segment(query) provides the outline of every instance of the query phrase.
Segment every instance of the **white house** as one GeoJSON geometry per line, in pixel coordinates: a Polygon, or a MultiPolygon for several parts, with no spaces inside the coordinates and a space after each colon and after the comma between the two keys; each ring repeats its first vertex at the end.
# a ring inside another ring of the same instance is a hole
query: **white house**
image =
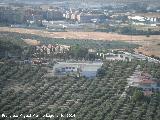
{"type": "Polygon", "coordinates": [[[95,77],[99,68],[101,68],[101,67],[103,63],[100,62],[96,63],[84,62],[83,64],[82,62],[80,63],[62,62],[60,62],[54,65],[56,66],[53,67],[53,71],[55,75],[67,75],[67,74],[71,75],[82,76],[89,77],[87,78],[95,77]]]}

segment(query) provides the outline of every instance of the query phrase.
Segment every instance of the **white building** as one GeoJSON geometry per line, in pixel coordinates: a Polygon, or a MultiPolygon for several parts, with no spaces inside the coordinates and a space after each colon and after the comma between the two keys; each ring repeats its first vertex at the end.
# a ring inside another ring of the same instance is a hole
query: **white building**
{"type": "Polygon", "coordinates": [[[130,16],[127,18],[134,20],[140,21],[141,22],[145,22],[146,20],[146,18],[142,16],[130,16]]]}
{"type": "Polygon", "coordinates": [[[110,61],[130,61],[135,58],[130,54],[121,54],[107,53],[97,53],[97,56],[99,56],[104,59],[110,61]]]}
{"type": "Polygon", "coordinates": [[[99,62],[101,63],[97,62],[99,63],[88,63],[90,62],[82,63],[70,63],[64,62],[60,62],[54,65],[56,66],[53,67],[53,71],[55,75],[65,75],[69,74],[69,75],[84,76],[90,78],[95,77],[99,68],[101,68],[101,67],[103,63],[99,62]]]}

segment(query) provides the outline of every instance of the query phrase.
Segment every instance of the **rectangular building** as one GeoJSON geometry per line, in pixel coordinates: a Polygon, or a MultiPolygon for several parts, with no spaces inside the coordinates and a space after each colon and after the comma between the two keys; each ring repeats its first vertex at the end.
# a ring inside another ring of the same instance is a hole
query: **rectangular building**
{"type": "Polygon", "coordinates": [[[98,69],[100,69],[103,63],[99,62],[101,63],[88,63],[90,62],[82,63],[70,63],[64,62],[60,62],[56,64],[55,65],[53,68],[54,74],[57,75],[75,75],[79,77],[82,76],[89,78],[95,77],[97,73],[98,69]]]}

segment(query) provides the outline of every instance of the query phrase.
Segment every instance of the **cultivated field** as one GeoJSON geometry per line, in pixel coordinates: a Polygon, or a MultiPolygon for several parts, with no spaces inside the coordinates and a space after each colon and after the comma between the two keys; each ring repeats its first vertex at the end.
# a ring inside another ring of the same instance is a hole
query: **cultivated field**
{"type": "Polygon", "coordinates": [[[128,42],[136,43],[143,46],[143,47],[137,50],[144,53],[148,55],[152,55],[152,54],[160,57],[160,35],[153,35],[149,37],[144,36],[138,36],[120,35],[115,33],[111,33],[93,32],[50,32],[42,30],[27,29],[21,28],[16,28],[0,27],[0,31],[14,32],[26,34],[31,34],[38,35],[43,37],[58,38],[75,39],[84,39],[101,40],[118,40],[128,42]]]}
{"type": "Polygon", "coordinates": [[[149,68],[149,72],[158,73],[158,64],[152,64],[133,61],[129,62],[114,61],[110,62],[104,62],[103,70],[105,74],[100,78],[94,78],[93,80],[89,80],[85,78],[76,78],[68,76],[62,78],[54,77],[45,77],[46,73],[46,70],[40,66],[22,65],[13,65],[8,63],[0,64],[0,115],[4,114],[12,118],[0,118],[0,120],[53,120],[159,120],[160,116],[160,94],[154,94],[150,97],[146,97],[142,95],[140,91],[135,88],[127,88],[128,84],[127,80],[133,73],[135,69],[138,64],[142,64],[142,69],[149,68]],[[52,115],[51,119],[43,115],[47,114],[52,115]],[[71,114],[75,116],[69,118],[66,114],[71,114]],[[25,118],[26,115],[31,115],[32,118],[25,118]],[[17,115],[19,118],[13,118],[13,115],[17,115]],[[65,116],[62,119],[61,114],[65,116]]]}

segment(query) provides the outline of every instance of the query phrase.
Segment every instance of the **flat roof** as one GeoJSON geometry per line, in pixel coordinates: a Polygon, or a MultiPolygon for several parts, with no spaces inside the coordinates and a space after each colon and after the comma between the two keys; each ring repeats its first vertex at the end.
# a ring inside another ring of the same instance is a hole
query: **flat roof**
{"type": "Polygon", "coordinates": [[[83,62],[85,63],[81,62],[77,63],[76,61],[76,63],[66,62],[58,62],[57,65],[56,63],[54,67],[56,68],[57,67],[75,67],[80,68],[84,71],[97,71],[97,69],[98,69],[104,64],[101,62],[90,62],[92,63],[88,62],[83,62]]]}
{"type": "Polygon", "coordinates": [[[104,63],[100,62],[74,62],[76,63],[72,62],[58,62],[58,64],[65,65],[102,65],[104,63]]]}

